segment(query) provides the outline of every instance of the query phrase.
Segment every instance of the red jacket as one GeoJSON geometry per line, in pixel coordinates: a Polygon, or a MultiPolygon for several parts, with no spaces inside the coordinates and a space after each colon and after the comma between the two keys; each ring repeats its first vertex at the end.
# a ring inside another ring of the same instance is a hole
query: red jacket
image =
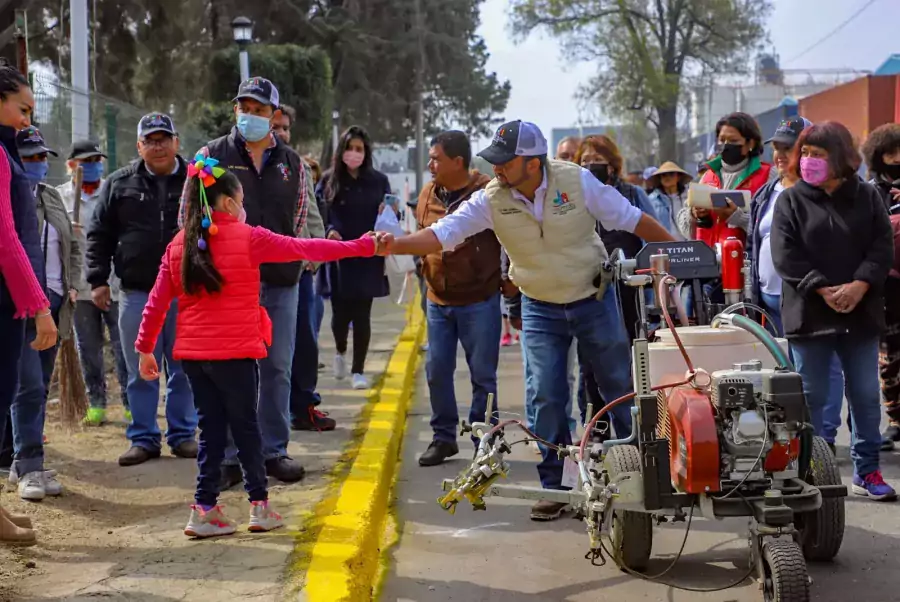
{"type": "Polygon", "coordinates": [[[275,234],[261,227],[253,227],[240,223],[228,213],[213,212],[213,221],[218,227],[218,233],[209,239],[209,251],[223,280],[222,290],[213,296],[204,291],[188,296],[182,287],[181,266],[184,247],[184,231],[179,232],[169,245],[163,258],[158,277],[144,309],[142,321],[135,347],[140,353],[152,353],[172,300],[177,298],[178,304],[174,358],[178,360],[200,360],[261,359],[267,356],[266,345],[271,345],[272,325],[264,308],[259,305],[260,283],[259,264],[289,262],[301,260],[324,262],[353,257],[372,257],[375,251],[374,239],[368,236],[352,241],[315,240],[294,238],[275,234]]]}
{"type": "MultiPolygon", "coordinates": [[[[731,226],[717,215],[713,214],[714,224],[711,228],[696,227],[696,238],[715,248],[715,244],[724,242],[728,237],[737,237],[742,243],[746,244],[746,233],[743,229],[731,226]]],[[[771,174],[772,165],[761,161],[758,157],[753,157],[738,181],[736,190],[750,190],[751,197],[768,182],[771,174]]],[[[722,189],[721,169],[722,163],[721,158],[717,157],[709,162],[710,168],[701,179],[700,183],[722,189]]]]}

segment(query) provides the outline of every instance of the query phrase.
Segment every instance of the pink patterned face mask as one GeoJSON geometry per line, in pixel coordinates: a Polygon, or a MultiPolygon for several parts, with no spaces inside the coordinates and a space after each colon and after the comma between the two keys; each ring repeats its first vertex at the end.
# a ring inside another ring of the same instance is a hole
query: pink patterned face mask
{"type": "Polygon", "coordinates": [[[826,159],[811,157],[802,157],[800,161],[801,176],[804,181],[812,186],[818,187],[829,179],[829,165],[826,159]]]}
{"type": "Polygon", "coordinates": [[[343,153],[342,158],[346,166],[351,169],[358,169],[363,164],[365,155],[358,151],[348,150],[343,153]]]}

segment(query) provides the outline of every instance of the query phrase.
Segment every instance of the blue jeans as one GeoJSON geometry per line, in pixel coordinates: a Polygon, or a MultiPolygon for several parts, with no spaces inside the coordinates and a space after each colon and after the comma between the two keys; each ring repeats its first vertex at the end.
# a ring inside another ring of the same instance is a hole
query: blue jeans
{"type": "Polygon", "coordinates": [[[316,332],[317,340],[320,333],[325,311],[324,299],[319,293],[314,293],[315,295],[316,326],[316,332]]]}
{"type": "MultiPolygon", "coordinates": [[[[537,301],[523,295],[522,314],[524,336],[523,345],[527,364],[526,393],[535,409],[535,431],[538,436],[556,445],[569,445],[571,440],[566,409],[571,395],[567,373],[568,357],[573,338],[577,340],[582,356],[593,368],[600,392],[604,399],[611,401],[632,392],[630,349],[622,318],[616,303],[614,290],[610,287],[602,301],[591,298],[567,304],[554,304],[537,301]]],[[[563,461],[548,449],[542,449],[543,460],[537,467],[543,488],[561,489],[563,461]]],[[[630,404],[624,403],[612,410],[612,421],[617,433],[631,433],[630,404]]]]}
{"type": "Polygon", "coordinates": [[[81,365],[90,404],[94,408],[107,408],[107,397],[103,350],[104,341],[103,330],[104,323],[108,330],[110,345],[114,354],[116,372],[120,387],[123,406],[128,409],[127,387],[128,373],[122,345],[120,341],[118,323],[118,303],[112,303],[108,311],[101,311],[92,301],[76,301],[74,316],[75,333],[81,365]]]}
{"type": "MultiPolygon", "coordinates": [[[[577,364],[577,345],[573,342],[567,360],[567,374],[569,390],[574,393],[583,389],[584,385],[583,378],[578,382],[575,367],[577,364]]],[[[581,404],[581,398],[576,395],[570,395],[565,409],[568,420],[569,429],[571,433],[576,432],[578,423],[572,414],[573,404],[573,396],[578,397],[579,413],[583,424],[586,405],[581,404]]],[[[529,429],[534,430],[535,418],[535,412],[533,404],[530,397],[526,394],[525,404],[526,412],[526,423],[529,429]]],[[[525,359],[525,354],[524,345],[521,341],[522,333],[520,333],[520,343],[522,347],[523,360],[523,364],[526,371],[526,381],[528,377],[527,374],[528,365],[525,359]]]]}
{"type": "MultiPolygon", "coordinates": [[[[160,381],[144,381],[139,374],[139,356],[134,347],[142,318],[142,314],[149,296],[147,292],[122,289],[119,304],[119,330],[128,372],[127,390],[132,420],[126,431],[126,435],[133,446],[141,447],[150,451],[158,451],[161,446],[161,435],[157,421],[160,381]]],[[[176,335],[177,299],[169,309],[164,325],[157,342],[154,354],[160,367],[164,367],[167,378],[165,413],[167,424],[166,440],[168,445],[173,448],[194,437],[198,419],[189,383],[180,363],[172,358],[176,335]]]]}
{"type": "MultiPolygon", "coordinates": [[[[836,352],[832,357],[829,369],[828,390],[825,398],[826,400],[823,417],[823,427],[819,434],[829,443],[834,444],[837,434],[842,422],[841,418],[844,394],[844,377],[839,359],[836,352]]],[[[783,334],[780,300],[779,296],[761,293],[761,299],[763,307],[771,317],[778,332],[783,334]]],[[[790,349],[793,350],[793,342],[790,349]]]]}
{"type": "MultiPolygon", "coordinates": [[[[19,362],[19,383],[18,392],[11,408],[11,416],[15,459],[14,464],[17,473],[21,475],[43,470],[44,458],[43,436],[45,417],[45,411],[50,381],[54,368],[58,345],[39,352],[31,348],[30,344],[37,336],[34,320],[27,320],[26,333],[19,362]]],[[[64,298],[52,291],[47,291],[53,321],[57,323],[64,298]]]]}
{"type": "Polygon", "coordinates": [[[257,361],[249,359],[223,361],[183,361],[183,367],[190,380],[199,417],[199,428],[198,475],[195,499],[198,504],[212,506],[217,503],[221,476],[221,467],[230,432],[237,443],[237,454],[243,471],[245,487],[251,502],[268,499],[266,475],[261,449],[261,438],[257,415],[257,401],[259,378],[257,361]]]}
{"type": "MultiPolygon", "coordinates": [[[[274,287],[262,283],[260,301],[262,306],[267,310],[273,326],[272,344],[268,350],[268,357],[259,361],[260,383],[257,409],[262,440],[262,453],[266,460],[286,457],[290,433],[291,375],[295,349],[299,292],[298,285],[287,287],[274,287]]],[[[223,464],[234,465],[238,463],[238,451],[230,438],[223,464]]]]}
{"type": "Polygon", "coordinates": [[[429,345],[427,354],[426,371],[432,410],[431,424],[435,441],[456,442],[459,419],[454,384],[458,344],[462,344],[471,376],[472,390],[472,399],[468,418],[470,422],[484,422],[486,418],[488,396],[493,394],[490,422],[495,423],[498,417],[497,374],[502,324],[500,306],[500,296],[499,292],[486,301],[463,306],[442,306],[428,300],[427,319],[429,345]]]}
{"type": "Polygon", "coordinates": [[[881,419],[881,394],[878,370],[879,337],[848,334],[796,339],[792,341],[793,356],[798,372],[802,375],[804,392],[816,433],[824,436],[824,422],[830,387],[830,380],[822,377],[829,371],[833,355],[837,353],[846,383],[846,394],[853,426],[851,433],[851,456],[856,474],[863,477],[879,469],[879,450],[882,440],[879,428],[881,419]]]}
{"type": "Polygon", "coordinates": [[[318,376],[318,367],[319,359],[317,322],[318,318],[317,297],[314,288],[314,280],[312,272],[304,271],[301,276],[298,288],[297,320],[295,346],[293,356],[291,374],[290,413],[294,419],[308,417],[309,408],[317,406],[321,403],[321,398],[316,391],[318,376]]]}

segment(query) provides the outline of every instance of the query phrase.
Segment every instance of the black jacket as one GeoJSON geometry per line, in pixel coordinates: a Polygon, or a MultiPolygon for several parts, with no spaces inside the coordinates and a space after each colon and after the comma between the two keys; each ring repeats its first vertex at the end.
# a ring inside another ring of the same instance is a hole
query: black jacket
{"type": "MultiPolygon", "coordinates": [[[[317,197],[325,202],[328,211],[323,216],[326,226],[326,232],[335,231],[345,240],[355,239],[374,229],[379,207],[391,190],[387,176],[375,169],[360,170],[358,179],[348,176],[341,182],[338,195],[333,199],[326,198],[332,172],[326,172],[316,187],[317,197]]],[[[332,296],[345,299],[360,299],[384,297],[389,294],[388,280],[385,274],[385,261],[383,257],[352,258],[330,263],[327,267],[332,296]]]]}
{"type": "Polygon", "coordinates": [[[179,203],[187,173],[186,164],[179,156],[177,173],[166,176],[153,176],[146,167],[143,160],[138,160],[110,175],[101,188],[97,204],[86,231],[87,245],[85,259],[86,278],[92,289],[108,285],[112,260],[123,289],[150,292],[155,282],[162,257],[168,244],[178,231],[179,203]]]}
{"type": "MultiPolygon", "coordinates": [[[[275,136],[275,146],[268,151],[261,173],[257,170],[242,138],[235,126],[229,134],[212,141],[206,146],[209,156],[220,160],[220,166],[233,172],[241,182],[244,194],[244,205],[247,215],[247,225],[261,226],[277,234],[288,236],[298,236],[297,220],[300,204],[306,195],[305,171],[299,155],[275,136]]],[[[261,265],[260,272],[262,282],[270,286],[279,287],[295,286],[299,282],[303,261],[261,265]]]]}
{"type": "Polygon", "coordinates": [[[831,195],[802,181],[781,194],[774,210],[771,240],[773,259],[776,269],[783,279],[782,311],[784,330],[787,337],[804,337],[847,333],[877,335],[884,329],[883,287],[893,261],[893,233],[883,199],[873,186],[852,177],[831,195]],[[870,289],[851,314],[840,314],[831,309],[817,292],[819,288],[849,283],[857,280],[868,282],[870,289]]]}

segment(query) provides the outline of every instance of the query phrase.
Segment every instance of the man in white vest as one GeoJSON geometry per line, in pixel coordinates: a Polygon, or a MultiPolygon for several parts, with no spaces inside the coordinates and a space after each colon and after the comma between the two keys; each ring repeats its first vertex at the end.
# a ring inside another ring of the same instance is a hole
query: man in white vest
{"type": "MultiPolygon", "coordinates": [[[[489,148],[478,154],[494,166],[495,178],[453,213],[417,233],[398,238],[380,232],[386,253],[423,255],[453,248],[471,236],[492,228],[511,259],[510,277],[522,293],[523,346],[533,381],[526,392],[535,410],[535,434],[557,446],[571,443],[565,408],[570,395],[566,368],[568,351],[574,337],[594,368],[604,399],[610,401],[632,391],[630,346],[616,302],[614,287],[598,286],[603,263],[609,258],[594,224],[599,220],[606,229],[632,232],[647,242],[674,240],[664,227],[632,205],[613,188],[603,184],[588,171],[575,164],[547,159],[547,143],[538,126],[517,120],[500,126],[489,148]],[[606,292],[598,300],[600,287],[606,292]]],[[[563,490],[563,463],[554,452],[544,448],[538,470],[543,488],[563,490]]],[[[533,520],[555,520],[567,505],[541,500],[531,510],[533,520]]],[[[630,408],[624,405],[613,410],[613,423],[618,434],[631,432],[630,408]]]]}

